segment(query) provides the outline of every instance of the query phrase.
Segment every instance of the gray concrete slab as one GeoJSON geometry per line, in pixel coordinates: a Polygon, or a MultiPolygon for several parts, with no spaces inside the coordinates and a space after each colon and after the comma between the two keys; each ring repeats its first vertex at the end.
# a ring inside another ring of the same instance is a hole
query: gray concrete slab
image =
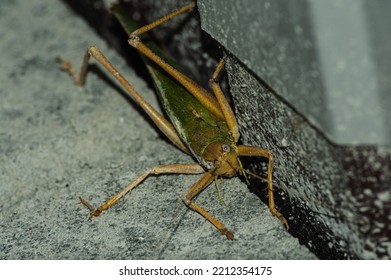
{"type": "Polygon", "coordinates": [[[67,74],[60,70],[54,58],[58,54],[79,66],[86,46],[96,44],[140,92],[156,107],[157,102],[153,92],[134,72],[80,17],[76,15],[61,1],[42,0],[38,1],[0,1],[0,101],[0,259],[257,259],[312,259],[316,258],[306,247],[299,244],[268,211],[267,207],[237,178],[224,180],[222,189],[223,205],[219,205],[215,187],[209,188],[196,199],[226,224],[235,234],[235,241],[228,241],[199,215],[185,208],[181,201],[182,195],[199,176],[174,175],[150,178],[108,211],[92,221],[87,221],[88,212],[79,202],[79,195],[97,206],[119,190],[147,168],[163,163],[193,162],[192,158],[180,152],[161,137],[138,109],[121,96],[121,89],[108,82],[112,78],[96,70],[89,74],[85,88],[75,86],[67,74]]]}

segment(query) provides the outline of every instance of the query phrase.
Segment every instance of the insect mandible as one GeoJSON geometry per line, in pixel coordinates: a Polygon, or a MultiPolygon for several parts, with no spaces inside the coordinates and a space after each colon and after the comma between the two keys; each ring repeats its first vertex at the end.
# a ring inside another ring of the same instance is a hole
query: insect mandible
{"type": "MultiPolygon", "coordinates": [[[[153,51],[140,39],[141,35],[178,15],[190,10],[196,7],[196,0],[191,3],[163,17],[132,32],[128,32],[129,36],[129,44],[168,74],[184,88],[184,93],[179,94],[175,92],[162,90],[158,92],[162,104],[170,120],[168,120],[148,103],[114,67],[97,47],[93,46],[88,48],[83,61],[81,70],[78,75],[67,60],[59,58],[62,68],[71,74],[78,85],[84,85],[90,57],[94,57],[99,63],[111,73],[114,77],[127,91],[131,97],[146,113],[167,138],[182,151],[193,156],[197,162],[186,164],[176,164],[160,165],[152,168],[141,174],[127,186],[96,209],[83,199],[80,200],[90,211],[89,219],[99,216],[102,212],[108,209],[127,193],[137,186],[150,175],[169,174],[202,174],[201,178],[188,189],[183,198],[183,202],[191,209],[199,213],[229,239],[233,239],[234,235],[221,222],[199,205],[193,202],[193,199],[219,177],[230,177],[240,174],[245,175],[247,171],[243,169],[239,156],[258,157],[268,158],[267,182],[268,186],[268,204],[270,212],[275,216],[288,228],[288,223],[281,213],[275,208],[272,179],[272,175],[274,164],[272,152],[264,148],[242,145],[237,145],[240,136],[237,122],[234,113],[222,91],[218,81],[219,76],[224,67],[224,58],[220,60],[210,80],[213,95],[181,72],[173,67],[153,51]]],[[[119,12],[114,13],[124,26],[124,23],[119,12]]],[[[149,68],[152,75],[159,75],[159,71],[149,68]]]]}

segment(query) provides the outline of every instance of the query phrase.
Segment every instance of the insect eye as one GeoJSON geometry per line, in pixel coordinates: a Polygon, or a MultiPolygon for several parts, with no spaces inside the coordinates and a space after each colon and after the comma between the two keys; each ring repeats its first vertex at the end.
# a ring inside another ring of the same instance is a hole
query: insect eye
{"type": "Polygon", "coordinates": [[[226,152],[230,152],[230,150],[231,150],[229,145],[225,144],[223,144],[222,147],[223,151],[226,152]]]}
{"type": "Polygon", "coordinates": [[[212,161],[205,161],[205,167],[208,169],[212,169],[214,165],[212,161]]]}

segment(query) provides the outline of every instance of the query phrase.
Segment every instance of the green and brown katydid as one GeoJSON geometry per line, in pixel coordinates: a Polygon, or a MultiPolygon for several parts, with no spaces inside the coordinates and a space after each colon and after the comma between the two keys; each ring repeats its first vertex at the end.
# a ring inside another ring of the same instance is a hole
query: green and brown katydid
{"type": "MultiPolygon", "coordinates": [[[[141,35],[178,15],[196,7],[196,0],[191,3],[149,24],[134,31],[129,31],[129,44],[135,48],[145,57],[152,61],[155,67],[148,67],[153,77],[158,81],[165,75],[169,74],[171,81],[181,85],[181,92],[174,92],[160,87],[157,82],[157,90],[169,121],[150,105],[112,65],[96,46],[88,48],[79,74],[78,75],[67,61],[60,59],[62,67],[74,77],[76,84],[84,85],[90,56],[94,57],[100,64],[110,72],[127,91],[135,102],[144,110],[156,125],[171,142],[184,152],[193,156],[197,161],[196,163],[184,164],[159,165],[144,172],[121,191],[95,210],[84,198],[80,200],[90,211],[89,219],[99,215],[114,204],[127,193],[137,186],[150,175],[174,173],[181,174],[203,174],[199,180],[193,184],[183,197],[183,202],[191,209],[202,215],[230,240],[235,236],[218,220],[199,205],[193,202],[193,199],[214,181],[221,177],[230,177],[240,174],[246,176],[246,172],[243,168],[239,156],[260,157],[268,158],[268,170],[267,177],[269,210],[275,216],[288,228],[287,221],[275,207],[273,194],[272,175],[274,165],[272,152],[262,148],[237,144],[239,137],[238,125],[234,114],[218,83],[218,77],[224,66],[224,58],[219,62],[210,81],[213,94],[209,92],[185,75],[173,67],[139,39],[141,35]]],[[[114,8],[113,12],[127,31],[129,28],[122,13],[114,8]]]]}

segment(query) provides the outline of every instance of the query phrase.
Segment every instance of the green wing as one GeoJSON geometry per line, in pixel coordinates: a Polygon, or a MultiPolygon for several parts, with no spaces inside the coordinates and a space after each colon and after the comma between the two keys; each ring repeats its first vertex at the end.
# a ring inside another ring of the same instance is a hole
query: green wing
{"type": "MultiPolygon", "coordinates": [[[[206,109],[200,102],[172,77],[154,63],[148,59],[144,58],[145,62],[154,82],[157,93],[165,111],[182,140],[190,149],[198,161],[202,162],[202,155],[205,147],[214,142],[227,143],[231,142],[231,138],[227,124],[206,109]]],[[[129,34],[138,28],[136,25],[119,5],[112,6],[113,15],[115,15],[127,32],[129,34]]],[[[146,37],[142,36],[142,41],[154,52],[171,65],[183,73],[173,60],[165,55],[161,50],[146,37]]]]}

